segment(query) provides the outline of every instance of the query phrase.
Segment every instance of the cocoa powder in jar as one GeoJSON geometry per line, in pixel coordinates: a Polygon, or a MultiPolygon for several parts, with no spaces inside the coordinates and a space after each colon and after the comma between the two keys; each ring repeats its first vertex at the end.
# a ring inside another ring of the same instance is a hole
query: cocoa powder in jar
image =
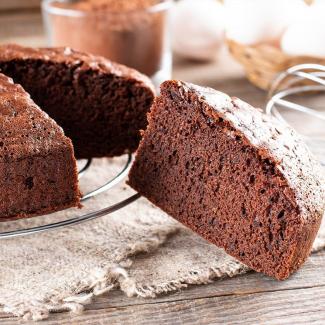
{"type": "Polygon", "coordinates": [[[49,10],[48,17],[48,21],[50,30],[51,46],[68,46],[77,50],[103,56],[109,59],[126,65],[136,69],[149,76],[153,76],[156,72],[160,70],[163,58],[165,42],[165,33],[167,14],[167,10],[154,10],[155,6],[167,1],[147,0],[83,0],[74,2],[65,2],[53,1],[50,5],[53,10],[49,10]]]}

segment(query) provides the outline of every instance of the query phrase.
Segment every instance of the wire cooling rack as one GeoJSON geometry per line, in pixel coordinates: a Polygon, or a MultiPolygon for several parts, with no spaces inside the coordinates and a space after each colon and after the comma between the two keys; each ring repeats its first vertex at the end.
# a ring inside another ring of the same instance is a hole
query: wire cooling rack
{"type": "MultiPolygon", "coordinates": [[[[102,209],[61,221],[28,228],[14,230],[10,231],[0,232],[0,238],[6,238],[15,237],[33,234],[47,231],[69,226],[75,225],[98,218],[99,218],[112,213],[122,208],[138,199],[140,196],[139,194],[135,194],[127,198],[112,205],[110,205],[102,209]]],[[[104,192],[109,190],[113,187],[121,182],[127,175],[131,165],[132,159],[132,155],[128,153],[126,161],[124,165],[121,170],[116,173],[112,178],[106,180],[104,184],[89,192],[83,195],[81,199],[83,203],[91,198],[93,198],[104,192]]],[[[90,170],[92,166],[92,160],[90,159],[85,162],[85,164],[79,169],[78,173],[79,179],[84,176],[86,172],[90,170]]]]}
{"type": "MultiPolygon", "coordinates": [[[[268,95],[266,106],[266,113],[274,116],[285,123],[292,124],[286,120],[285,111],[289,111],[302,114],[318,121],[325,121],[325,114],[318,108],[314,108],[297,103],[292,98],[293,95],[298,95],[309,92],[316,93],[325,92],[325,66],[314,64],[304,64],[292,67],[280,74],[274,81],[268,95]]],[[[140,194],[135,194],[127,198],[114,204],[101,209],[65,220],[33,227],[2,232],[0,230],[0,238],[6,238],[15,237],[33,234],[79,224],[88,221],[105,216],[125,207],[139,198],[140,194]]],[[[82,197],[81,201],[84,202],[110,189],[121,182],[127,175],[131,165],[132,159],[131,154],[128,154],[124,166],[110,179],[105,181],[105,183],[94,190],[87,193],[82,197]]],[[[324,137],[304,136],[304,138],[316,155],[325,157],[325,153],[320,152],[322,148],[325,148],[325,132],[324,137]]],[[[92,160],[88,159],[78,172],[80,180],[92,166],[92,160]]],[[[325,159],[321,162],[325,167],[325,159]]],[[[323,125],[324,133],[325,129],[323,125]]]]}

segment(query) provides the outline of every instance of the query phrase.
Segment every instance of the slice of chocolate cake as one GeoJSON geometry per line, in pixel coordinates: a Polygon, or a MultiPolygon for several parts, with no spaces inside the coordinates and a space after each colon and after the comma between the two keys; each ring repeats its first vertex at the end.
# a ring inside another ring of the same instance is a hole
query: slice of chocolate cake
{"type": "Polygon", "coordinates": [[[68,48],[37,49],[27,48],[16,45],[0,46],[0,70],[5,74],[13,78],[15,82],[21,84],[35,102],[53,118],[64,130],[66,135],[72,139],[77,158],[85,158],[121,155],[127,151],[135,151],[140,139],[139,130],[147,125],[146,114],[152,103],[154,96],[154,89],[149,79],[136,71],[102,58],[74,51],[68,48]]]}
{"type": "Polygon", "coordinates": [[[61,128],[31,100],[29,96],[20,85],[14,84],[10,78],[0,74],[0,190],[0,221],[28,217],[56,211],[70,207],[79,205],[78,175],[71,141],[64,134],[61,128]]]}
{"type": "Polygon", "coordinates": [[[306,260],[319,227],[323,213],[325,199],[320,166],[313,159],[308,149],[293,130],[242,101],[211,89],[176,81],[168,81],[163,84],[161,90],[162,95],[156,99],[149,115],[149,125],[140,144],[135,161],[129,176],[129,184],[136,190],[179,221],[255,270],[280,279],[285,279],[306,260]]]}

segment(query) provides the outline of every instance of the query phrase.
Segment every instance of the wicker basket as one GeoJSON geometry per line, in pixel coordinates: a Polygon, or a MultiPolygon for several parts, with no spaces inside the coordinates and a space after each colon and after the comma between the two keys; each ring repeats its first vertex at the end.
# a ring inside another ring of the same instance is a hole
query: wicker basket
{"type": "Polygon", "coordinates": [[[305,63],[316,63],[325,65],[325,58],[319,58],[304,56],[289,56],[284,53],[278,48],[274,46],[265,44],[253,45],[254,46],[240,44],[232,40],[227,41],[230,52],[234,57],[234,58],[242,64],[246,72],[247,78],[256,86],[264,90],[268,90],[273,80],[277,74],[295,65],[305,63]]]}

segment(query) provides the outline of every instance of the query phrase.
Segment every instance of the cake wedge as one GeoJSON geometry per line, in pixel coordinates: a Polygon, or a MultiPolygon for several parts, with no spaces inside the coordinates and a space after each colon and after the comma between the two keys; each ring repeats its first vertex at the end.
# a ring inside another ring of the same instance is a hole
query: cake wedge
{"type": "Polygon", "coordinates": [[[285,279],[302,265],[309,254],[323,215],[325,199],[322,169],[294,130],[239,99],[214,90],[179,81],[167,81],[161,85],[161,95],[157,97],[148,116],[148,127],[144,133],[129,175],[129,185],[156,205],[189,228],[253,269],[279,279],[285,279]]]}
{"type": "Polygon", "coordinates": [[[62,129],[45,113],[35,104],[21,86],[13,83],[11,79],[0,73],[0,198],[0,221],[31,217],[64,209],[75,206],[79,206],[80,196],[78,185],[77,167],[71,140],[65,136],[62,129]]]}
{"type": "Polygon", "coordinates": [[[147,123],[146,115],[151,105],[155,95],[154,87],[149,78],[133,69],[113,62],[102,57],[76,51],[69,48],[35,48],[25,47],[13,44],[0,45],[0,72],[10,77],[30,94],[33,101],[62,127],[66,135],[72,140],[76,158],[112,157],[135,151],[138,146],[140,138],[139,130],[145,128],[147,123]]]}

